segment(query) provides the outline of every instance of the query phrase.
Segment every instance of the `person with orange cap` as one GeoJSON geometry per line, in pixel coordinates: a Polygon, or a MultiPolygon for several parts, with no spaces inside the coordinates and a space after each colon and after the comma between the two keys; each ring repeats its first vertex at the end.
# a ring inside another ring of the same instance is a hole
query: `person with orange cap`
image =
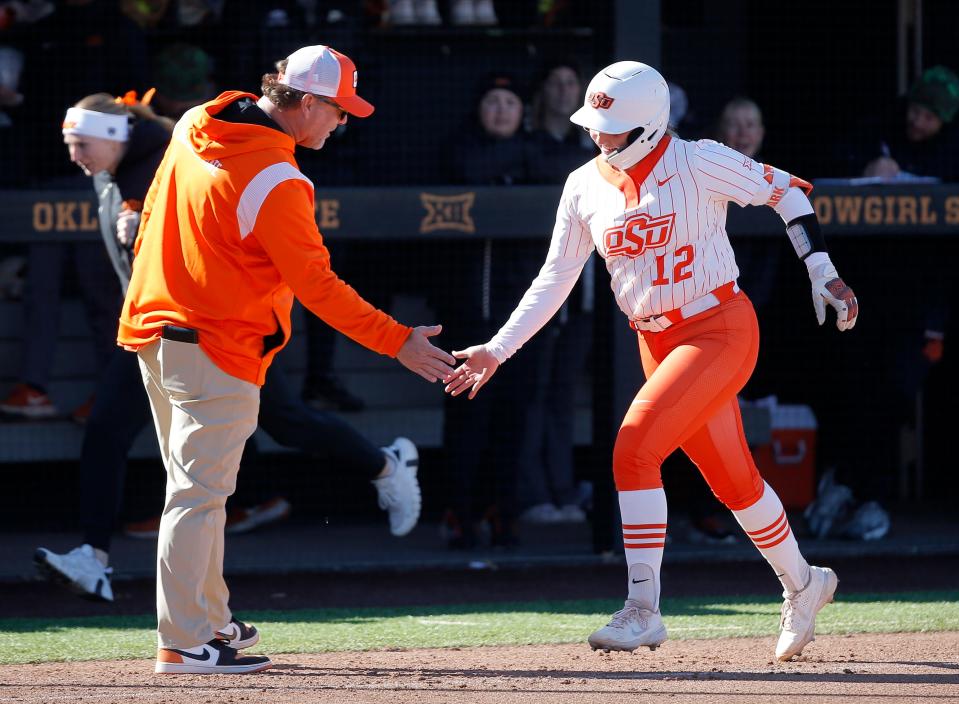
{"type": "MultiPolygon", "coordinates": [[[[263,670],[273,665],[266,656],[240,656],[237,651],[259,642],[259,632],[232,616],[223,574],[225,501],[234,490],[243,445],[256,427],[261,387],[273,358],[290,340],[293,296],[326,323],[372,350],[393,358],[431,383],[450,373],[453,357],[429,343],[442,326],[408,328],[368,303],[330,268],[330,256],[315,222],[313,186],[293,159],[296,145],[320,150],[332,132],[351,117],[366,118],[375,108],[357,94],[358,72],[350,57],[318,44],[295,51],[262,80],[262,97],[231,90],[186,112],[179,122],[146,198],[136,244],[133,271],[120,319],[118,343],[137,353],[167,474],[166,503],[160,524],[157,567],[158,649],[156,673],[242,673],[263,670]]],[[[400,451],[393,460],[394,470],[416,460],[400,451]]]]}

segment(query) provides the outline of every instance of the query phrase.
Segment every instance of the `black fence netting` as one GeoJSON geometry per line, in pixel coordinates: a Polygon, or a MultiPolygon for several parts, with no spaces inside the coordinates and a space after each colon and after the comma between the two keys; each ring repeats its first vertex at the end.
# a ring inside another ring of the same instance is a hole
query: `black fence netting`
{"type": "MultiPolygon", "coordinates": [[[[762,341],[757,369],[740,395],[745,431],[761,469],[792,509],[809,503],[822,470],[833,466],[861,498],[933,500],[946,486],[942,421],[954,374],[942,352],[953,292],[944,264],[955,256],[959,193],[951,189],[959,154],[954,128],[956,48],[944,38],[948,3],[924,3],[919,17],[904,17],[888,2],[865,24],[859,10],[814,1],[800,11],[743,1],[649,3],[659,56],[641,44],[651,29],[638,26],[632,42],[620,22],[637,22],[636,5],[610,0],[327,0],[0,2],[0,397],[0,459],[23,490],[59,507],[40,513],[21,500],[7,507],[1,529],[76,527],[84,437],[110,418],[83,429],[112,357],[121,291],[103,243],[91,170],[115,170],[130,152],[84,155],[64,144],[65,111],[96,93],[149,104],[154,114],[175,121],[188,109],[230,89],[260,95],[261,78],[299,47],[327,44],[355,62],[357,92],[376,107],[369,118],[349,117],[330,133],[321,149],[297,149],[298,166],[315,187],[317,223],[331,254],[332,269],[371,302],[409,325],[444,325],[436,344],[455,351],[488,340],[506,320],[544,262],[559,194],[569,172],[598,153],[587,134],[568,122],[596,71],[619,58],[655,63],[670,83],[670,125],[681,139],[711,138],[814,182],[813,203],[839,271],[857,291],[864,313],[854,333],[816,326],[806,277],[775,214],[730,213],[730,230],[743,288],[757,309],[762,341]],[[916,140],[915,105],[933,114],[933,133],[916,140]]],[[[233,526],[257,525],[256,516],[283,516],[289,503],[299,520],[365,520],[378,513],[363,457],[405,435],[420,447],[425,519],[441,524],[450,545],[513,541],[521,519],[540,523],[611,519],[611,439],[642,378],[634,334],[614,306],[603,261],[595,256],[563,308],[474,401],[444,397],[442,390],[344,337],[296,304],[291,344],[277,357],[272,422],[262,423],[244,455],[238,493],[231,501],[233,526]]],[[[151,418],[129,443],[131,464],[118,525],[154,519],[162,505],[163,483],[151,418]]],[[[664,463],[666,491],[689,498],[700,515],[719,506],[679,452],[664,463]]],[[[123,468],[103,470],[114,483],[123,468]]]]}

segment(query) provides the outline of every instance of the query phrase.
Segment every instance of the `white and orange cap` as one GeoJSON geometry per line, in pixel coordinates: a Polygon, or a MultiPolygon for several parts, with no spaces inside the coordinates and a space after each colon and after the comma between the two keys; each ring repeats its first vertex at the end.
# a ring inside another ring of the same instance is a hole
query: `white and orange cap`
{"type": "Polygon", "coordinates": [[[278,82],[300,91],[331,98],[347,112],[351,115],[362,118],[367,117],[373,113],[374,106],[356,94],[356,90],[358,73],[352,60],[345,55],[325,45],[315,45],[301,48],[288,56],[286,70],[280,74],[278,82]]]}

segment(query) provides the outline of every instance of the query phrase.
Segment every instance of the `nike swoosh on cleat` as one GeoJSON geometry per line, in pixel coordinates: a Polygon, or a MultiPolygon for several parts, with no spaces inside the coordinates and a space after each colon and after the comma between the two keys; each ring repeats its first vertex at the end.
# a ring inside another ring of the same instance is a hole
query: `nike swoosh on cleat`
{"type": "Polygon", "coordinates": [[[649,581],[649,577],[645,579],[637,580],[633,579],[631,583],[636,584],[644,582],[649,581]]]}

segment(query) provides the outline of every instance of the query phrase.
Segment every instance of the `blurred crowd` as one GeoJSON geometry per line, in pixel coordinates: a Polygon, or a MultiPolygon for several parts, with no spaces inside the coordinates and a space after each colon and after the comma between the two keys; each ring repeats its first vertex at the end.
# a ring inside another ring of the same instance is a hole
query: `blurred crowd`
{"type": "MultiPolygon", "coordinates": [[[[588,22],[588,4],[575,1],[405,0],[0,0],[0,188],[89,187],[58,134],[65,109],[88,95],[151,89],[150,112],[169,121],[225,89],[257,90],[253,80],[297,46],[366,31],[402,31],[406,27],[560,28],[588,22]]],[[[503,371],[497,386],[473,403],[445,397],[444,539],[451,548],[470,548],[483,541],[506,547],[517,542],[517,523],[583,522],[589,508],[589,490],[574,470],[573,423],[577,382],[590,364],[594,273],[589,266],[573,295],[550,326],[503,371]],[[488,438],[480,448],[466,436],[488,438]]],[[[584,80],[594,68],[568,56],[540,56],[528,65],[482,68],[462,78],[473,98],[452,113],[448,134],[431,136],[434,154],[403,155],[403,135],[392,135],[396,154],[382,154],[384,163],[402,163],[387,181],[486,186],[563,183],[568,173],[597,155],[592,141],[568,120],[583,100],[584,80]]],[[[381,263],[360,244],[334,244],[338,272],[384,309],[399,292],[422,295],[445,327],[445,344],[454,349],[494,332],[536,274],[549,233],[541,240],[477,239],[434,244],[429,264],[413,246],[394,251],[381,263]]],[[[916,77],[905,96],[893,97],[835,146],[834,158],[821,175],[898,182],[959,180],[959,79],[949,67],[935,65],[916,77]]],[[[109,364],[115,340],[114,312],[119,294],[101,244],[42,243],[23,251],[25,339],[18,384],[7,391],[0,408],[8,419],[62,417],[48,389],[56,342],[60,285],[65,267],[73,266],[89,318],[99,372],[109,364]]],[[[671,128],[685,138],[715,138],[755,160],[790,168],[767,149],[762,107],[747,96],[731,96],[717,116],[702,115],[682,86],[671,84],[671,128]]],[[[320,321],[307,315],[308,363],[301,399],[314,412],[339,413],[363,410],[366,401],[333,373],[333,332],[320,321]]],[[[303,154],[302,169],[318,185],[377,185],[362,143],[365,126],[352,122],[339,128],[332,147],[319,155],[303,154]]],[[[768,251],[744,243],[737,248],[742,284],[762,316],[773,299],[778,260],[770,262],[768,251]]],[[[234,530],[250,529],[290,513],[286,496],[242,497],[231,524],[234,530]]],[[[716,521],[717,504],[707,495],[693,510],[693,526],[707,539],[726,540],[734,530],[716,521]]],[[[915,356],[914,367],[932,359],[929,344],[942,344],[945,322],[945,291],[929,320],[921,321],[923,357],[915,356]]],[[[150,538],[156,517],[128,526],[128,534],[150,538]]],[[[91,400],[68,412],[77,423],[87,422],[91,400]]],[[[362,72],[363,54],[354,52],[362,72]]]]}

